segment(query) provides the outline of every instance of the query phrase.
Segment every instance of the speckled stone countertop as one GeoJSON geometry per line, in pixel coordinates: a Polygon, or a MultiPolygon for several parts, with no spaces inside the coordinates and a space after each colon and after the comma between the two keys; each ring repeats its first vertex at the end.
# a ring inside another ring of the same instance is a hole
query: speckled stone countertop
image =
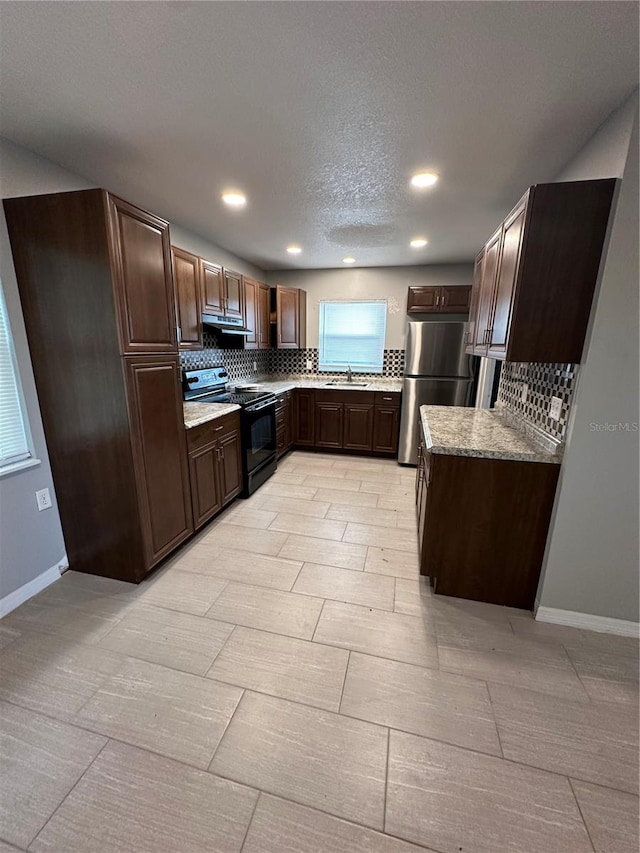
{"type": "Polygon", "coordinates": [[[189,429],[241,409],[238,404],[225,403],[204,403],[194,402],[184,402],[183,407],[185,428],[189,429]]]}
{"type": "Polygon", "coordinates": [[[444,406],[421,406],[420,411],[423,431],[427,448],[432,452],[438,454],[560,464],[563,458],[560,453],[553,453],[541,446],[514,426],[507,424],[503,416],[493,410],[444,406]]]}
{"type": "Polygon", "coordinates": [[[360,386],[349,387],[344,375],[333,376],[328,374],[320,376],[312,374],[300,375],[281,375],[260,379],[240,381],[234,383],[238,386],[245,384],[257,384],[260,390],[267,390],[277,394],[297,388],[309,388],[331,390],[375,391],[388,392],[402,392],[402,379],[397,379],[386,377],[375,378],[365,377],[360,379],[354,374],[354,383],[360,381],[368,383],[364,387],[360,386]],[[327,386],[327,382],[331,381],[337,378],[342,384],[338,386],[327,386]]]}

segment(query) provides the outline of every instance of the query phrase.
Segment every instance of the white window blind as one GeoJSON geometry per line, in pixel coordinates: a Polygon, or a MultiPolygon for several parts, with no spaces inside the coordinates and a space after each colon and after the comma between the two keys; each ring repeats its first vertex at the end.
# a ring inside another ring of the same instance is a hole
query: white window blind
{"type": "Polygon", "coordinates": [[[18,385],[14,353],[4,295],[0,285],[0,468],[28,459],[31,455],[23,416],[20,391],[18,385]]]}
{"type": "Polygon", "coordinates": [[[385,299],[374,301],[320,301],[319,340],[319,370],[324,371],[345,371],[349,365],[354,372],[382,373],[386,326],[387,305],[385,299]]]}

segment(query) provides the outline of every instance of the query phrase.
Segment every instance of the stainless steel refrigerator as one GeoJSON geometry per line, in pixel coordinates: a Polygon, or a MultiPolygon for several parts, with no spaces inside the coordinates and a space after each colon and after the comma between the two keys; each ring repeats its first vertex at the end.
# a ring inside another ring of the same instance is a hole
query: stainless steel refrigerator
{"type": "Polygon", "coordinates": [[[400,464],[416,465],[420,431],[419,420],[419,408],[423,405],[471,406],[474,387],[474,358],[465,354],[465,322],[444,322],[410,321],[407,325],[398,460],[400,464]]]}

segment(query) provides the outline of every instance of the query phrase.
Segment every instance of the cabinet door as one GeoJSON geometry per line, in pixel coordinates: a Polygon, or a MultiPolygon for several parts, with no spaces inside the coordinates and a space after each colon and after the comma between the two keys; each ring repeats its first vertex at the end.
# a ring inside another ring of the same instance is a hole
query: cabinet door
{"type": "Polygon", "coordinates": [[[245,276],[243,280],[244,282],[244,321],[246,328],[250,329],[251,333],[244,338],[245,344],[245,349],[255,349],[259,348],[259,337],[260,333],[259,324],[259,290],[260,286],[258,282],[245,276]]]}
{"type": "Polygon", "coordinates": [[[180,380],[180,364],[177,356],[125,357],[124,364],[138,497],[141,516],[147,569],[154,565],[186,538],[193,531],[180,380]]]}
{"type": "Polygon", "coordinates": [[[481,284],[482,268],[484,257],[484,249],[482,249],[475,259],[472,288],[470,300],[469,315],[466,328],[465,336],[466,352],[471,353],[473,352],[478,314],[481,284]]]}
{"type": "Polygon", "coordinates": [[[264,349],[270,348],[270,289],[268,285],[260,284],[258,296],[258,321],[259,335],[258,342],[259,348],[264,349]]]}
{"type": "Polygon", "coordinates": [[[429,286],[411,286],[408,290],[407,313],[437,313],[440,309],[441,288],[429,286]]]}
{"type": "Polygon", "coordinates": [[[371,450],[373,442],[374,409],[372,405],[344,404],[344,429],[342,446],[346,449],[371,450]]]}
{"type": "Polygon", "coordinates": [[[299,291],[295,289],[276,286],[276,343],[278,348],[299,348],[299,291]]]}
{"type": "Polygon", "coordinates": [[[241,492],[242,484],[241,441],[239,431],[235,430],[221,437],[218,442],[220,461],[220,479],[222,503],[226,504],[241,492]]]}
{"type": "Polygon", "coordinates": [[[442,287],[439,302],[439,311],[450,313],[465,313],[469,312],[471,293],[471,286],[452,286],[450,287],[442,287]]]}
{"type": "Polygon", "coordinates": [[[504,223],[499,266],[494,296],[491,321],[489,327],[488,356],[503,358],[506,352],[512,309],[521,253],[528,196],[525,196],[504,223]]]}
{"type": "Polygon", "coordinates": [[[189,454],[189,466],[191,485],[191,495],[195,530],[199,529],[204,523],[222,508],[222,502],[218,470],[218,446],[214,443],[189,454]]]}
{"type": "Polygon", "coordinates": [[[399,408],[376,407],[374,417],[373,451],[386,452],[396,454],[398,449],[399,423],[399,408]]]}
{"type": "Polygon", "coordinates": [[[202,288],[202,297],[203,313],[224,314],[224,284],[223,271],[221,266],[202,259],[201,264],[202,288]]]}
{"type": "Polygon", "coordinates": [[[315,447],[323,447],[342,448],[343,444],[343,434],[344,406],[341,404],[325,403],[316,403],[315,447]]]}
{"type": "Polygon", "coordinates": [[[201,350],[203,346],[203,337],[201,301],[200,266],[199,257],[173,246],[172,251],[175,290],[179,348],[183,350],[201,350]]]}
{"type": "Polygon", "coordinates": [[[315,443],[315,395],[313,390],[296,389],[295,393],[295,404],[296,408],[295,417],[295,432],[294,443],[300,446],[314,447],[315,443]]]}
{"type": "Polygon", "coordinates": [[[225,268],[223,272],[224,278],[224,292],[225,306],[224,313],[228,316],[238,318],[242,318],[244,309],[244,292],[241,274],[225,268]]]}
{"type": "Polygon", "coordinates": [[[499,254],[502,232],[501,227],[493,236],[485,247],[482,269],[482,273],[476,326],[475,330],[474,347],[476,354],[486,355],[491,313],[499,258],[499,254]]]}
{"type": "Polygon", "coordinates": [[[168,223],[109,194],[110,241],[115,292],[118,309],[121,350],[122,354],[177,352],[176,324],[168,223]]]}

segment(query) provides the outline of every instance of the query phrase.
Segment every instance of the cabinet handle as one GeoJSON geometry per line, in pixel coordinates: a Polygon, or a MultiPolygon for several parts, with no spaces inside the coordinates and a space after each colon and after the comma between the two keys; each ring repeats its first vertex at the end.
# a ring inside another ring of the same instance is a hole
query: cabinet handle
{"type": "Polygon", "coordinates": [[[181,327],[179,326],[176,327],[177,339],[179,343],[180,341],[181,343],[182,339],[181,327]]]}
{"type": "Polygon", "coordinates": [[[382,397],[383,401],[392,401],[392,398],[390,397],[382,397]]]}
{"type": "Polygon", "coordinates": [[[220,431],[224,429],[224,425],[218,427],[213,431],[217,432],[220,431]]]}
{"type": "Polygon", "coordinates": [[[438,306],[440,298],[439,294],[437,294],[435,303],[436,307],[438,306]]]}

